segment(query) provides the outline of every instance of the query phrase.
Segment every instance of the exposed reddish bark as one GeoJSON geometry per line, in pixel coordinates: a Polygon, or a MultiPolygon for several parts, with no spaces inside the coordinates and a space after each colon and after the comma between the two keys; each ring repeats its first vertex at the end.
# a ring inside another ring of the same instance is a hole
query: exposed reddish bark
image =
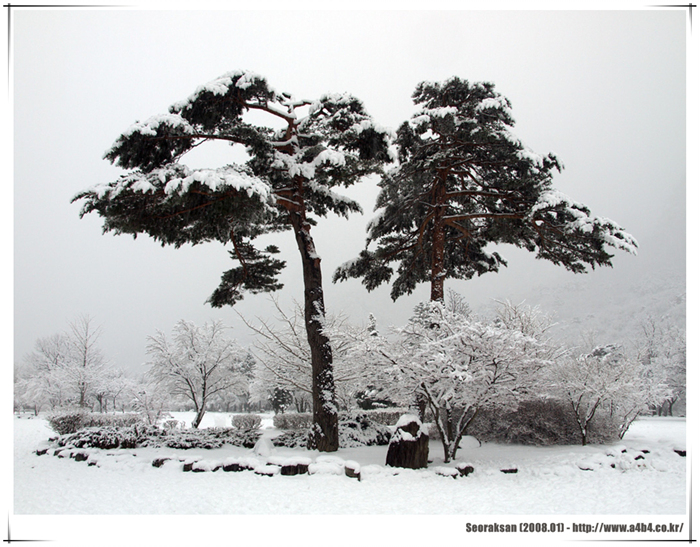
{"type": "Polygon", "coordinates": [[[446,187],[443,180],[438,180],[433,190],[433,201],[434,205],[432,243],[431,266],[431,301],[444,301],[444,283],[445,233],[444,220],[446,196],[446,187]]]}

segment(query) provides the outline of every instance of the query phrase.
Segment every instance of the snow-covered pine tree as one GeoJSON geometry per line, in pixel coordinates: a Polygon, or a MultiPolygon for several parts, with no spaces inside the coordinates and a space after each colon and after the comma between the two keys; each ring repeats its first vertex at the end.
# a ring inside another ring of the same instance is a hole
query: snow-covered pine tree
{"type": "Polygon", "coordinates": [[[311,233],[314,218],[331,212],[345,216],[361,209],[357,203],[334,192],[333,187],[354,185],[360,178],[379,169],[382,162],[388,161],[389,132],[375,125],[359,100],[347,94],[326,95],[315,101],[297,100],[287,93],[277,93],[260,75],[236,70],[199,87],[189,98],[171,106],[168,114],[155,116],[128,128],[105,154],[106,159],[130,171],[109,184],[101,184],[77,195],[73,201],[84,200],[81,216],[95,211],[104,218],[103,231],[135,235],[143,232],[163,244],[181,245],[216,241],[233,246],[230,255],[239,265],[223,274],[221,283],[208,300],[215,307],[234,304],[247,291],[254,293],[281,289],[277,276],[285,264],[272,256],[279,250],[273,245],[261,250],[252,243],[260,234],[292,229],[302,259],[307,333],[312,350],[314,425],[310,446],[323,451],[334,451],[338,448],[337,422],[331,348],[321,325],[325,312],[320,262],[311,233]],[[221,141],[244,145],[250,158],[245,164],[233,164],[214,169],[190,169],[179,161],[185,153],[207,141],[221,141]],[[248,111],[262,112],[270,118],[269,126],[254,125],[244,120],[248,111]]]}
{"type": "Polygon", "coordinates": [[[612,256],[605,248],[612,247],[635,253],[637,242],[614,222],[593,216],[585,205],[575,202],[552,188],[552,171],[562,169],[555,155],[541,156],[523,145],[510,130],[514,123],[509,101],[494,90],[493,83],[472,83],[455,77],[443,82],[419,84],[412,97],[420,109],[410,120],[402,124],[397,133],[398,164],[382,178],[376,206],[378,213],[368,226],[367,249],[335,271],[334,281],[360,277],[369,291],[391,280],[395,272],[392,263],[398,263],[391,293],[393,299],[412,292],[418,283],[431,282],[431,300],[443,300],[445,278],[466,279],[489,272],[495,272],[506,263],[498,253],[485,250],[489,243],[507,243],[535,252],[537,256],[578,273],[586,271],[586,266],[611,265],[612,256]]]}

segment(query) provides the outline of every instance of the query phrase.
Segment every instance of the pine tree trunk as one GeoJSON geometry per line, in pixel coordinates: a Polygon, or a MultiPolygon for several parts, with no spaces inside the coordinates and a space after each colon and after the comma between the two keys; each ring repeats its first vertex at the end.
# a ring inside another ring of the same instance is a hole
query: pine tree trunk
{"type": "Polygon", "coordinates": [[[444,301],[444,277],[445,243],[445,233],[444,218],[446,195],[446,187],[442,180],[437,182],[433,192],[434,214],[432,240],[431,269],[431,301],[444,301]]]}
{"type": "Polygon", "coordinates": [[[312,379],[313,427],[308,447],[324,452],[333,452],[339,448],[338,430],[338,420],[332,361],[332,352],[329,339],[323,331],[323,321],[325,314],[320,259],[316,253],[314,243],[310,233],[310,226],[305,218],[302,206],[301,211],[291,212],[289,216],[294,230],[303,266],[305,316],[307,336],[311,351],[312,379]]]}

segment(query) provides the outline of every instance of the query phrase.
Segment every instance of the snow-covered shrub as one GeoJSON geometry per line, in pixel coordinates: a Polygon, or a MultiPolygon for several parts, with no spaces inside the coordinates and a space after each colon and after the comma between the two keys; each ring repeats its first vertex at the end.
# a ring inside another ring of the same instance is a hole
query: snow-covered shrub
{"type": "Polygon", "coordinates": [[[231,424],[234,429],[241,430],[252,430],[259,429],[261,425],[261,417],[256,414],[238,414],[231,416],[231,424]]]}
{"type": "Polygon", "coordinates": [[[112,414],[94,413],[81,409],[53,413],[48,418],[49,424],[53,430],[62,435],[74,433],[84,428],[117,427],[115,428],[129,427],[135,424],[143,423],[143,419],[140,415],[127,413],[121,414],[112,414]]]}
{"type": "Polygon", "coordinates": [[[221,448],[224,443],[219,439],[211,437],[199,435],[192,432],[184,432],[180,434],[169,435],[163,440],[163,444],[169,448],[178,449],[184,449],[201,448],[208,449],[221,448]]]}
{"type": "Polygon", "coordinates": [[[345,448],[364,446],[387,445],[391,437],[391,433],[388,427],[373,420],[374,415],[367,412],[356,412],[352,413],[341,413],[339,420],[339,437],[340,447],[345,448]]]}
{"type": "Polygon", "coordinates": [[[79,448],[93,448],[112,449],[120,447],[120,437],[119,432],[114,428],[109,427],[97,429],[82,429],[78,432],[59,437],[58,444],[62,446],[72,445],[79,448]]]}
{"type": "MultiPolygon", "coordinates": [[[[481,410],[470,425],[467,433],[482,442],[496,442],[510,444],[539,445],[537,446],[580,444],[580,430],[568,402],[552,399],[546,400],[530,400],[522,401],[515,410],[494,408],[481,410]]],[[[589,428],[590,443],[601,444],[616,440],[616,426],[602,414],[594,419],[589,428]]]]}
{"type": "Polygon", "coordinates": [[[275,428],[285,430],[294,430],[309,429],[313,422],[313,416],[309,413],[284,413],[282,414],[278,414],[273,417],[273,424],[275,428]]]}
{"type": "MultiPolygon", "coordinates": [[[[373,420],[371,413],[365,412],[353,412],[351,413],[341,413],[339,417],[339,443],[341,448],[346,448],[362,446],[387,445],[392,434],[388,427],[373,420]]],[[[306,448],[308,443],[309,429],[311,425],[310,420],[304,428],[296,427],[287,429],[280,435],[272,439],[273,445],[291,448],[306,448]]],[[[300,425],[304,423],[302,419],[298,421],[292,420],[293,425],[300,425]]],[[[311,416],[290,414],[281,416],[311,416]]],[[[287,421],[282,424],[287,425],[287,421]]]]}
{"type": "Polygon", "coordinates": [[[151,439],[162,435],[162,431],[155,427],[139,424],[135,424],[128,427],[115,427],[109,426],[89,428],[84,428],[74,433],[63,435],[56,441],[59,446],[67,446],[71,445],[78,448],[97,448],[101,449],[134,448],[143,444],[147,444],[151,439]]]}
{"type": "Polygon", "coordinates": [[[104,449],[148,447],[165,447],[182,449],[199,448],[210,449],[219,448],[225,444],[252,448],[260,437],[260,432],[255,430],[238,430],[231,428],[210,428],[202,430],[195,429],[166,431],[157,427],[143,424],[136,424],[129,427],[106,427],[82,429],[77,432],[59,437],[58,442],[59,446],[66,446],[70,445],[80,448],[99,448],[104,449]]]}
{"type": "Polygon", "coordinates": [[[196,448],[203,448],[207,449],[218,448],[226,444],[248,448],[253,448],[255,444],[260,437],[260,432],[255,430],[239,430],[232,428],[208,428],[203,430],[191,429],[183,431],[175,431],[165,436],[160,439],[164,446],[171,448],[179,448],[183,449],[196,448]]]}
{"type": "Polygon", "coordinates": [[[90,413],[83,409],[78,409],[76,410],[66,410],[53,413],[47,417],[48,423],[53,430],[60,435],[64,435],[74,433],[83,428],[88,416],[90,413]]]}
{"type": "Polygon", "coordinates": [[[271,439],[274,446],[292,448],[306,448],[308,444],[309,432],[308,430],[289,430],[272,439],[271,439]]]}

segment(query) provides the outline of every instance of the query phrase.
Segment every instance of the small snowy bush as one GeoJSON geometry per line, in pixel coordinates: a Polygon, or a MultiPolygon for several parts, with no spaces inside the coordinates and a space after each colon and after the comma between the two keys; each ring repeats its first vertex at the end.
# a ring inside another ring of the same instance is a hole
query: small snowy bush
{"type": "Polygon", "coordinates": [[[391,437],[391,433],[388,426],[378,423],[374,419],[373,413],[363,412],[355,412],[353,413],[341,413],[339,420],[339,440],[341,448],[347,448],[363,446],[388,445],[391,437]]]}
{"type": "Polygon", "coordinates": [[[203,430],[193,429],[182,431],[175,431],[157,440],[161,442],[165,446],[172,448],[188,449],[193,448],[202,448],[206,449],[219,448],[225,444],[237,446],[242,446],[246,448],[253,448],[260,437],[260,432],[253,430],[237,430],[233,428],[208,428],[203,430]]]}
{"type": "Polygon", "coordinates": [[[390,426],[395,425],[399,418],[404,414],[408,412],[408,409],[395,408],[391,409],[375,409],[362,411],[371,420],[379,424],[390,426]]]}
{"type": "Polygon", "coordinates": [[[307,430],[292,430],[284,432],[280,435],[272,439],[272,444],[277,447],[298,448],[306,448],[308,443],[309,431],[307,430]]]}
{"type": "Polygon", "coordinates": [[[256,414],[238,414],[231,416],[231,423],[232,427],[238,430],[252,430],[259,429],[261,425],[261,417],[256,414]]]}

